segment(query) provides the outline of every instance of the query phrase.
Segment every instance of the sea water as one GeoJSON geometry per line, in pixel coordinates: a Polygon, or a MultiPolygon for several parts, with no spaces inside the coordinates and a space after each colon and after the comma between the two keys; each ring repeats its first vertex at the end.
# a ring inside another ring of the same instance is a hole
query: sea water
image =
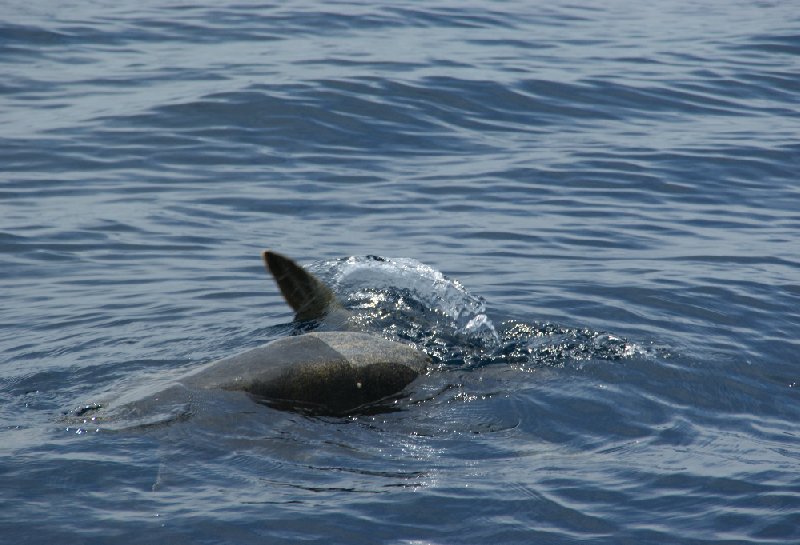
{"type": "Polygon", "coordinates": [[[800,541],[800,14],[796,2],[312,2],[11,1],[0,5],[0,526],[2,544],[109,543],[525,544],[530,543],[791,543],[800,541]],[[190,417],[147,427],[107,426],[85,409],[213,360],[298,331],[259,258],[264,247],[293,256],[328,280],[365,330],[413,344],[433,357],[432,371],[414,383],[395,411],[344,418],[315,418],[271,409],[239,396],[200,399],[190,417]]]}

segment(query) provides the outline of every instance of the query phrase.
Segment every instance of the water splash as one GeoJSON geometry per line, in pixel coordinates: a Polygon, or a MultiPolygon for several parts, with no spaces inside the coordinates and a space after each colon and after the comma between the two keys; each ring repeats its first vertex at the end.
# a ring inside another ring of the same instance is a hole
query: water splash
{"type": "Polygon", "coordinates": [[[560,366],[567,362],[594,359],[615,360],[630,357],[642,351],[637,345],[614,335],[585,328],[572,328],[550,323],[503,321],[497,327],[487,315],[485,299],[470,293],[461,283],[414,259],[368,256],[347,258],[313,264],[310,269],[327,283],[353,314],[349,324],[359,330],[378,332],[387,337],[410,342],[427,353],[442,366],[476,367],[496,363],[514,364],[524,366],[560,366]]]}

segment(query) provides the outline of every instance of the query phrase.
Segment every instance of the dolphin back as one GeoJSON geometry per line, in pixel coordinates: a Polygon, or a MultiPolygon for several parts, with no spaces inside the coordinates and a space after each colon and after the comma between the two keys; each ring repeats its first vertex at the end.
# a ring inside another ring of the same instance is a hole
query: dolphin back
{"type": "MultiPolygon", "coordinates": [[[[323,415],[346,415],[365,411],[374,412],[387,409],[386,400],[397,398],[412,381],[427,370],[430,359],[425,353],[408,345],[388,340],[373,334],[345,331],[319,331],[280,339],[242,353],[210,363],[183,377],[163,377],[157,383],[134,389],[112,401],[110,414],[134,420],[137,425],[148,426],[165,422],[189,413],[195,394],[202,390],[216,389],[245,392],[258,401],[273,407],[323,415]]],[[[262,255],[267,269],[274,277],[285,299],[295,311],[297,320],[318,320],[335,312],[339,316],[348,314],[327,286],[292,260],[274,252],[264,251],[262,255]]]]}
{"type": "Polygon", "coordinates": [[[400,392],[427,368],[429,360],[425,354],[409,346],[364,333],[346,332],[320,332],[284,338],[226,359],[214,362],[198,372],[183,379],[181,383],[190,388],[214,388],[245,391],[259,401],[278,408],[300,410],[315,414],[341,415],[355,412],[400,392]]]}

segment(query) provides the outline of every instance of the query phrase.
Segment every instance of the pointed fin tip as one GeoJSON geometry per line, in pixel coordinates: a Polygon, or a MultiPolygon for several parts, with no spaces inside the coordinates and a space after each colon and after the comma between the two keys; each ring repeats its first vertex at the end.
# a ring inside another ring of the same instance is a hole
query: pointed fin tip
{"type": "Polygon", "coordinates": [[[325,316],[332,307],[339,306],[336,298],[332,291],[320,280],[291,259],[270,250],[263,250],[262,255],[266,268],[273,276],[286,302],[296,312],[295,319],[300,320],[308,320],[319,319],[325,316]]]}

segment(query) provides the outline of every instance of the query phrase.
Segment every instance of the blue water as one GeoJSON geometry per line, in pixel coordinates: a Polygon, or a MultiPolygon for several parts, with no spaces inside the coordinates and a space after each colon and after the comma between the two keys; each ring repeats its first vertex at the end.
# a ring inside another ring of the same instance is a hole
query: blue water
{"type": "Polygon", "coordinates": [[[552,2],[192,3],[28,0],[0,5],[0,536],[1,544],[104,543],[339,543],[343,544],[566,543],[799,543],[800,533],[800,13],[795,2],[552,2]],[[163,377],[292,333],[291,315],[259,261],[264,247],[284,252],[325,275],[368,330],[412,342],[435,358],[432,372],[416,381],[396,412],[347,418],[311,418],[224,396],[200,400],[192,417],[147,428],[80,419],[77,408],[111,399],[163,377]]]}

